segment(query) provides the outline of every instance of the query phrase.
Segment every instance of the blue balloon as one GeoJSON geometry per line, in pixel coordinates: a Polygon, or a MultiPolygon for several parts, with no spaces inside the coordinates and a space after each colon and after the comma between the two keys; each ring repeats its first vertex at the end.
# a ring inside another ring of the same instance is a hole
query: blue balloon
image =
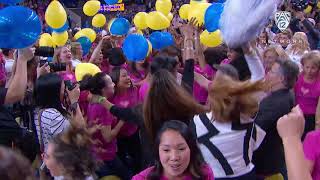
{"type": "Polygon", "coordinates": [[[106,4],[111,5],[119,3],[118,2],[118,0],[104,0],[106,4]]]}
{"type": "Polygon", "coordinates": [[[68,21],[67,23],[66,21],[65,25],[60,28],[56,29],[54,29],[52,28],[53,33],[54,32],[61,33],[69,29],[68,21]]]}
{"type": "Polygon", "coordinates": [[[174,40],[173,36],[169,33],[168,32],[164,32],[156,31],[157,32],[153,32],[150,36],[149,39],[151,43],[153,48],[159,50],[165,48],[174,44],[174,40]]]}
{"type": "Polygon", "coordinates": [[[130,23],[127,19],[123,18],[115,18],[110,27],[110,33],[113,35],[124,35],[128,33],[130,28],[130,23]]]}
{"type": "Polygon", "coordinates": [[[81,37],[76,41],[80,43],[82,48],[83,54],[83,56],[87,55],[89,52],[92,44],[89,38],[85,37],[81,37]]]}
{"type": "Polygon", "coordinates": [[[25,0],[0,0],[0,3],[12,5],[19,3],[25,0]]]}
{"type": "Polygon", "coordinates": [[[0,48],[12,48],[17,49],[24,48],[30,46],[35,43],[38,39],[41,33],[42,28],[40,20],[36,13],[30,9],[22,6],[8,6],[0,11],[0,48]]]}
{"type": "Polygon", "coordinates": [[[219,29],[219,24],[220,18],[224,8],[224,4],[220,3],[214,3],[206,10],[204,19],[205,23],[205,26],[208,32],[213,32],[219,29]]]}
{"type": "Polygon", "coordinates": [[[139,34],[131,34],[127,36],[123,43],[122,49],[124,54],[129,61],[141,61],[145,59],[147,55],[148,51],[149,48],[148,43],[144,36],[143,36],[139,34]]]}

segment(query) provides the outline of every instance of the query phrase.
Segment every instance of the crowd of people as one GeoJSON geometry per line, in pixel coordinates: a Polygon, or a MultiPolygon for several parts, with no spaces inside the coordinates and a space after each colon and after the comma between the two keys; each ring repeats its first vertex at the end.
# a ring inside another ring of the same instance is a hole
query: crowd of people
{"type": "MultiPolygon", "coordinates": [[[[18,49],[0,49],[0,179],[15,180],[47,179],[64,180],[127,179],[140,180],[179,179],[224,180],[259,180],[270,179],[283,180],[320,179],[320,130],[320,79],[320,48],[319,9],[307,14],[291,7],[289,2],[278,9],[292,12],[292,18],[287,30],[280,31],[274,21],[270,22],[256,39],[237,48],[229,48],[225,44],[215,47],[204,47],[200,41],[200,33],[204,30],[193,20],[187,23],[181,20],[176,13],[172,25],[168,30],[174,37],[175,44],[159,50],[152,50],[144,60],[136,62],[128,61],[122,50],[123,36],[111,36],[107,29],[99,33],[88,55],[84,56],[81,44],[75,41],[71,32],[67,45],[53,49],[40,47],[36,43],[32,48],[18,49]],[[83,62],[95,64],[102,72],[84,75],[80,81],[76,81],[75,68],[83,62]]],[[[25,5],[32,6],[39,14],[44,13],[46,4],[27,1],[25,5]]],[[[126,11],[125,15],[130,16],[137,9],[126,11]]],[[[135,33],[135,28],[129,33],[135,33]]]]}

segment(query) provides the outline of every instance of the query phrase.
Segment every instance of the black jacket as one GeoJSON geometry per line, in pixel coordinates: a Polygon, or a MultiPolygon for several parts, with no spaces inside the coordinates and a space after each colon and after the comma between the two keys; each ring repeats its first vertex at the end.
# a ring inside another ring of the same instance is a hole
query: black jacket
{"type": "Polygon", "coordinates": [[[286,114],[290,112],[294,105],[294,96],[290,89],[282,89],[277,91],[273,92],[267,97],[261,101],[258,113],[255,122],[267,133],[262,143],[258,149],[254,153],[253,158],[253,162],[255,165],[257,174],[268,175],[278,173],[285,168],[285,163],[284,152],[283,148],[282,141],[277,131],[277,122],[279,118],[286,114]]]}

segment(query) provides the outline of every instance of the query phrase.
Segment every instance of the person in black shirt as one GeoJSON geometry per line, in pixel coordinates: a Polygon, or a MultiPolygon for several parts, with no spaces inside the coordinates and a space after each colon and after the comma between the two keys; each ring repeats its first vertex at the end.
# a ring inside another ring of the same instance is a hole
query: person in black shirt
{"type": "Polygon", "coordinates": [[[258,113],[256,117],[255,121],[266,133],[265,138],[261,145],[258,149],[254,154],[253,159],[256,169],[255,168],[257,175],[263,179],[266,177],[276,174],[281,173],[286,180],[286,170],[284,154],[282,142],[280,138],[276,128],[278,119],[284,115],[290,112],[294,105],[294,97],[291,90],[297,78],[299,71],[299,67],[293,62],[288,60],[286,61],[276,61],[272,67],[270,72],[267,74],[266,79],[270,82],[271,86],[271,94],[267,97],[261,101],[258,113]]]}

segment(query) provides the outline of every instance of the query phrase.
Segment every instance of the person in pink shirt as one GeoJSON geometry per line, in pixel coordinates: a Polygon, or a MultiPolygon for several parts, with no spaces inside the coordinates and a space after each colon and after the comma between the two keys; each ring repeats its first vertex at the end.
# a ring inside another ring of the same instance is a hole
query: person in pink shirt
{"type": "Polygon", "coordinates": [[[197,179],[206,180],[214,180],[214,176],[212,171],[210,167],[204,163],[201,157],[200,150],[198,149],[196,140],[192,133],[186,124],[180,121],[172,120],[164,123],[161,129],[160,129],[156,138],[154,149],[155,157],[155,162],[154,166],[149,167],[133,177],[132,180],[151,180],[155,179],[160,180],[193,180],[197,179]]]}
{"type": "MultiPolygon", "coordinates": [[[[127,163],[127,166],[135,173],[139,171],[140,169],[138,165],[140,164],[140,141],[138,127],[137,125],[132,123],[126,122],[121,129],[118,135],[118,139],[119,155],[122,160],[127,163]],[[128,154],[132,158],[133,162],[131,163],[127,160],[128,154]]],[[[124,108],[128,108],[136,106],[138,103],[138,89],[133,85],[131,80],[126,69],[121,67],[114,67],[110,75],[112,80],[115,85],[115,92],[110,101],[119,107],[124,108]]]]}
{"type": "Polygon", "coordinates": [[[92,136],[94,142],[93,150],[98,159],[103,161],[103,165],[98,169],[97,174],[99,178],[109,175],[115,175],[120,177],[125,180],[129,179],[129,175],[127,169],[117,155],[117,137],[120,131],[124,124],[124,122],[120,120],[116,120],[111,114],[102,104],[98,103],[100,99],[110,98],[114,92],[114,84],[111,79],[110,76],[102,72],[100,72],[93,76],[89,75],[86,75],[81,82],[81,85],[84,90],[89,90],[92,95],[91,101],[88,106],[87,113],[87,122],[90,127],[97,127],[97,131],[92,136]]]}
{"type": "Polygon", "coordinates": [[[75,74],[74,74],[72,66],[72,56],[70,48],[68,46],[65,46],[55,49],[55,53],[53,58],[53,62],[56,64],[61,64],[61,63],[65,64],[66,68],[66,70],[64,71],[59,71],[58,73],[59,75],[64,81],[69,80],[72,82],[76,82],[75,74]]]}
{"type": "Polygon", "coordinates": [[[134,85],[137,85],[135,86],[140,87],[143,82],[143,81],[146,77],[148,73],[149,66],[149,62],[147,61],[144,61],[140,62],[129,62],[126,68],[127,68],[128,73],[134,85]]]}
{"type": "MultiPolygon", "coordinates": [[[[207,101],[208,93],[207,89],[202,87],[196,82],[194,82],[193,89],[193,95],[198,102],[203,105],[205,105],[207,101]]],[[[207,79],[212,80],[212,79],[214,72],[213,68],[210,67],[210,65],[206,64],[205,69],[204,67],[203,71],[199,65],[195,65],[195,72],[200,74],[207,78],[207,79]]]]}
{"type": "Polygon", "coordinates": [[[315,129],[315,118],[316,110],[318,105],[320,93],[320,51],[311,51],[303,56],[301,61],[303,69],[302,73],[299,76],[294,89],[295,93],[296,102],[301,108],[306,120],[304,134],[303,139],[307,133],[315,129]]]}
{"type": "Polygon", "coordinates": [[[320,130],[316,130],[318,131],[313,131],[307,134],[305,139],[303,143],[303,147],[306,160],[307,160],[307,164],[313,179],[314,180],[320,180],[320,151],[319,147],[320,141],[320,130]]]}

